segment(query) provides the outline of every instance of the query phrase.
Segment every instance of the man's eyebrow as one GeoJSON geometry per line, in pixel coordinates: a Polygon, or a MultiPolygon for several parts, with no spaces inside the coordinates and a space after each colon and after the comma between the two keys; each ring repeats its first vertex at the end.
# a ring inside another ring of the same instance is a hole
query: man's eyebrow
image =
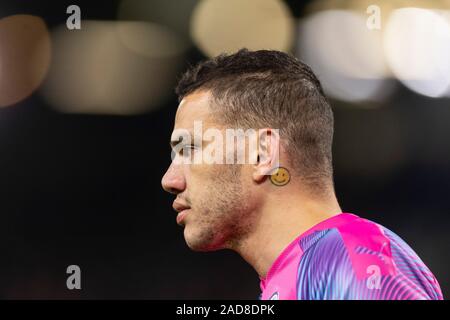
{"type": "Polygon", "coordinates": [[[173,148],[178,144],[178,141],[173,140],[172,142],[172,139],[169,143],[170,147],[173,148]]]}
{"type": "Polygon", "coordinates": [[[195,138],[193,132],[189,131],[190,132],[184,132],[175,136],[171,137],[170,145],[172,148],[176,145],[177,145],[183,141],[183,137],[187,134],[189,134],[191,138],[190,143],[192,143],[195,141],[202,141],[202,138],[200,137],[195,138]]]}
{"type": "Polygon", "coordinates": [[[176,139],[171,139],[169,145],[170,143],[170,147],[173,148],[177,145],[182,141],[182,137],[181,135],[175,138],[176,139]]]}

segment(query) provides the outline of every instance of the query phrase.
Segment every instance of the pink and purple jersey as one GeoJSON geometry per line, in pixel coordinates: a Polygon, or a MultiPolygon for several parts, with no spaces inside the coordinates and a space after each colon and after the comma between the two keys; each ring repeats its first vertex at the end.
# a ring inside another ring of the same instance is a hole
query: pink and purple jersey
{"type": "Polygon", "coordinates": [[[398,300],[421,299],[442,300],[443,296],[437,280],[413,250],[398,236],[383,226],[349,213],[341,213],[319,223],[301,235],[285,248],[273,264],[265,278],[261,280],[261,299],[338,300],[398,300]]]}

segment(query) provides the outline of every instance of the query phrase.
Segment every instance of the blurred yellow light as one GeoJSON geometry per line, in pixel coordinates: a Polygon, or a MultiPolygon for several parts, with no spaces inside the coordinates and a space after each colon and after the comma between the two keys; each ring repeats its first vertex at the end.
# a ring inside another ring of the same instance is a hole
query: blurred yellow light
{"type": "Polygon", "coordinates": [[[15,104],[26,98],[36,90],[44,79],[49,67],[51,56],[51,50],[50,37],[44,21],[39,17],[28,15],[14,15],[0,19],[0,107],[3,107],[15,104]]]}
{"type": "Polygon", "coordinates": [[[274,49],[282,51],[289,51],[292,46],[294,35],[294,23],[289,9],[281,0],[201,0],[193,12],[191,23],[191,36],[198,47],[207,55],[212,57],[224,52],[233,52],[245,47],[251,50],[266,49],[274,49]]]}
{"type": "Polygon", "coordinates": [[[122,0],[118,7],[118,20],[130,20],[150,22],[166,26],[168,28],[173,32],[176,32],[178,36],[183,36],[183,42],[189,38],[189,26],[191,13],[198,0],[166,1],[168,0],[122,0]]]}
{"type": "Polygon", "coordinates": [[[157,58],[175,56],[179,55],[186,49],[185,42],[181,41],[178,36],[177,36],[166,27],[158,24],[146,22],[124,22],[116,23],[116,29],[118,37],[124,46],[136,53],[151,58],[157,58]]]}
{"type": "Polygon", "coordinates": [[[75,31],[67,30],[64,25],[53,31],[54,53],[54,59],[49,75],[42,92],[45,98],[54,108],[63,112],[125,115],[142,113],[159,106],[170,94],[181,64],[181,59],[184,49],[177,40],[178,38],[163,27],[158,25],[141,22],[84,21],[82,29],[75,31]]]}

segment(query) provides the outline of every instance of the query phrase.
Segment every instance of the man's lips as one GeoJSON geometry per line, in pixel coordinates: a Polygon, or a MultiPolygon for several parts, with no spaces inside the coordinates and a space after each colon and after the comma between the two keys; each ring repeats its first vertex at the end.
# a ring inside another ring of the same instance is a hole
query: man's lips
{"type": "Polygon", "coordinates": [[[178,225],[182,225],[183,223],[184,218],[188,213],[190,209],[186,209],[178,213],[177,218],[176,216],[176,221],[178,225]]]}
{"type": "Polygon", "coordinates": [[[191,208],[187,205],[183,203],[176,200],[173,203],[173,209],[178,212],[177,219],[176,217],[177,224],[181,225],[182,222],[185,216],[188,212],[190,209],[191,208]]]}

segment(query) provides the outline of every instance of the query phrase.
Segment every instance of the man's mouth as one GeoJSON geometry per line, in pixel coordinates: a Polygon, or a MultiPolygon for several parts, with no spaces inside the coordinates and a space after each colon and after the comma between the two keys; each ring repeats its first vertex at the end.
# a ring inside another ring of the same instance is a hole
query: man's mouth
{"type": "Polygon", "coordinates": [[[184,225],[184,222],[183,221],[186,215],[189,213],[190,209],[186,209],[178,213],[177,218],[176,216],[176,221],[178,225],[184,225]]]}
{"type": "Polygon", "coordinates": [[[180,201],[175,200],[173,203],[173,206],[174,210],[178,212],[176,219],[178,225],[182,225],[184,224],[183,221],[186,215],[189,211],[191,208],[186,204],[180,201]]]}

